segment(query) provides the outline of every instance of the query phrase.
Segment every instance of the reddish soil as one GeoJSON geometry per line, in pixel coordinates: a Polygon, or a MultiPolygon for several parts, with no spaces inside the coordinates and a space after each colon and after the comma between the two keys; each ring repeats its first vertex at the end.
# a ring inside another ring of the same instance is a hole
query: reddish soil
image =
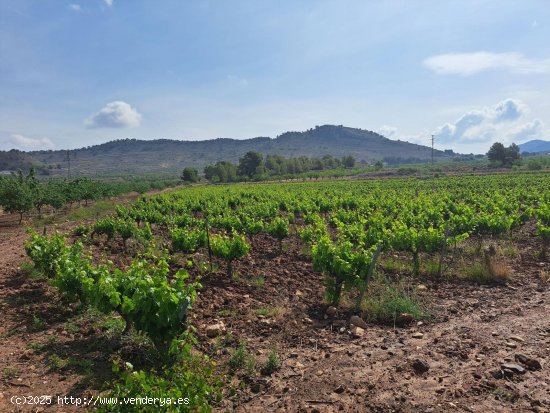
{"type": "MultiPolygon", "coordinates": [[[[271,375],[261,375],[247,380],[240,371],[229,381],[238,389],[232,396],[228,389],[216,411],[259,412],[270,411],[345,412],[495,412],[550,411],[550,377],[548,364],[550,347],[550,305],[548,298],[548,282],[544,276],[550,269],[550,264],[536,257],[541,245],[526,229],[519,236],[517,257],[505,259],[512,270],[512,280],[505,286],[483,286],[455,279],[437,280],[422,277],[414,280],[414,285],[424,285],[417,292],[435,315],[430,319],[404,327],[383,326],[369,323],[362,337],[353,337],[349,330],[350,313],[341,311],[334,317],[326,317],[321,276],[314,272],[297,239],[285,240],[285,250],[279,254],[277,241],[262,235],[255,237],[253,252],[234,266],[240,278],[229,281],[225,274],[225,264],[218,261],[219,270],[203,278],[204,289],[194,310],[193,324],[197,327],[202,350],[214,356],[220,372],[226,373],[228,356],[242,339],[251,353],[263,366],[270,351],[275,347],[282,367],[271,375]],[[540,362],[542,368],[502,378],[493,377],[505,362],[513,362],[520,353],[540,362]],[[207,338],[205,327],[222,320],[233,339],[225,346],[220,346],[220,338],[207,338]],[[421,373],[412,368],[416,360],[424,361],[430,369],[421,373]],[[420,331],[422,338],[413,338],[420,331]]],[[[86,396],[96,392],[110,376],[110,354],[121,349],[118,339],[82,320],[76,328],[70,328],[78,309],[65,303],[45,281],[28,277],[19,267],[25,259],[23,245],[26,235],[21,227],[13,224],[0,226],[0,311],[3,316],[0,332],[0,411],[70,411],[78,409],[54,404],[50,407],[18,408],[9,402],[13,395],[86,396]],[[82,361],[78,366],[52,366],[52,355],[82,361]],[[86,360],[92,362],[91,373],[82,367],[86,360]]]]}

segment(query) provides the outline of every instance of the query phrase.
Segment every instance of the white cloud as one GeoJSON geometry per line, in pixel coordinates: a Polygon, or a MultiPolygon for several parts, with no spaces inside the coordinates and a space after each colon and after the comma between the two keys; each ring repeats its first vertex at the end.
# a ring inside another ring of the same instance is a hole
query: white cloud
{"type": "Polygon", "coordinates": [[[377,133],[387,138],[390,138],[396,135],[397,131],[397,127],[387,125],[383,125],[375,131],[377,133]]]}
{"type": "Polygon", "coordinates": [[[82,9],[80,5],[78,4],[69,4],[69,9],[73,11],[78,12],[82,11],[82,9]]]}
{"type": "Polygon", "coordinates": [[[103,0],[103,3],[108,7],[112,7],[114,2],[114,0],[103,0]]]}
{"type": "Polygon", "coordinates": [[[54,145],[52,141],[48,138],[43,138],[37,139],[29,138],[19,134],[12,134],[9,139],[9,142],[13,145],[22,150],[34,150],[53,149],[54,145]]]}
{"type": "Polygon", "coordinates": [[[454,74],[466,76],[473,75],[484,71],[497,69],[506,70],[518,74],[550,73],[550,59],[533,59],[525,57],[523,54],[515,52],[501,53],[482,52],[464,53],[452,53],[435,55],[427,58],[422,62],[424,66],[438,74],[446,75],[449,74],[454,74]]]}
{"type": "MultiPolygon", "coordinates": [[[[526,124],[524,130],[518,126],[518,122],[528,110],[528,106],[518,100],[509,98],[502,101],[491,107],[486,107],[481,109],[468,112],[452,123],[446,123],[437,128],[433,133],[441,143],[468,143],[487,142],[496,138],[500,138],[506,140],[515,139],[517,134],[527,134],[529,130],[528,125],[533,129],[536,125],[526,124]]],[[[539,129],[542,131],[542,124],[539,129]]]]}
{"type": "Polygon", "coordinates": [[[520,118],[527,110],[527,106],[518,100],[512,99],[506,99],[495,106],[494,111],[494,122],[514,121],[520,118]]]}
{"type": "Polygon", "coordinates": [[[512,131],[510,135],[513,139],[521,143],[528,140],[535,139],[542,137],[543,133],[544,125],[542,121],[538,119],[534,119],[534,120],[525,124],[520,126],[512,131]]]}
{"type": "Polygon", "coordinates": [[[89,128],[117,128],[136,127],[140,125],[142,116],[133,108],[127,103],[123,101],[115,101],[109,103],[97,113],[93,115],[85,121],[85,125],[89,128]]]}

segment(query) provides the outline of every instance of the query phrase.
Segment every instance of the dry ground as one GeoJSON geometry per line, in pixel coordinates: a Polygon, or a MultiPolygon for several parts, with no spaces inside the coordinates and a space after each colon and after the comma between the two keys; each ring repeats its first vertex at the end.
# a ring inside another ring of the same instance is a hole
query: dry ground
{"type": "MultiPolygon", "coordinates": [[[[414,286],[423,285],[417,292],[434,316],[420,323],[399,327],[370,324],[361,338],[349,333],[349,312],[340,311],[335,317],[326,317],[321,276],[313,271],[309,260],[295,237],[285,241],[285,250],[279,254],[276,241],[267,236],[257,236],[251,254],[236,265],[239,279],[226,279],[223,263],[219,263],[219,270],[203,278],[204,287],[195,310],[193,323],[197,326],[202,349],[218,361],[218,370],[225,373],[228,358],[242,339],[261,367],[271,350],[276,349],[282,367],[272,375],[259,374],[245,381],[241,372],[230,379],[222,402],[215,410],[245,412],[285,411],[322,412],[493,412],[550,411],[550,377],[548,364],[550,348],[549,285],[543,274],[550,269],[550,263],[536,257],[541,244],[527,230],[518,234],[517,256],[505,258],[512,271],[512,280],[505,286],[483,286],[452,278],[443,280],[421,277],[413,281],[414,286]],[[503,363],[512,362],[519,353],[541,362],[542,369],[502,378],[493,377],[503,363]],[[205,327],[221,320],[229,333],[226,344],[219,338],[206,338],[205,327]],[[419,359],[428,364],[429,370],[420,374],[411,366],[419,359]],[[422,338],[413,338],[420,331],[422,338]]],[[[9,402],[13,395],[87,395],[96,393],[110,377],[110,355],[116,351],[135,360],[140,357],[134,346],[128,350],[106,324],[101,325],[77,308],[62,301],[56,291],[43,280],[29,277],[23,266],[25,230],[4,217],[0,230],[0,379],[0,412],[33,411],[75,411],[80,409],[62,406],[18,408],[9,402]]],[[[62,223],[61,229],[69,229],[73,223],[62,223]]],[[[148,360],[136,360],[146,366],[148,360]]]]}

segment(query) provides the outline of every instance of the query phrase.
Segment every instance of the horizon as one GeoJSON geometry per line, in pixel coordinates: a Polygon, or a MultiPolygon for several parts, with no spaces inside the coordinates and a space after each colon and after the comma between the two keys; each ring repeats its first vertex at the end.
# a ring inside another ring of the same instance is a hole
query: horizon
{"type": "MultiPolygon", "coordinates": [[[[144,139],[132,137],[121,138],[117,138],[91,145],[71,148],[57,148],[37,149],[27,150],[15,148],[0,151],[5,151],[16,150],[27,153],[46,151],[65,151],[82,150],[107,144],[114,142],[125,141],[135,141],[139,142],[156,141],[168,141],[188,143],[206,142],[220,140],[227,140],[238,141],[260,139],[266,139],[275,140],[287,133],[305,133],[318,128],[325,127],[340,127],[365,131],[375,133],[389,140],[397,142],[397,141],[406,142],[397,138],[395,139],[388,138],[375,131],[344,125],[334,125],[326,124],[324,125],[316,125],[314,127],[301,131],[286,131],[274,137],[266,136],[254,136],[256,137],[238,139],[232,138],[218,137],[206,139],[193,140],[162,138],[158,138],[144,139]]],[[[467,154],[454,152],[457,154],[462,155],[468,155],[472,154],[477,155],[483,155],[480,153],[471,153],[467,154]]],[[[446,149],[437,149],[436,150],[443,151],[446,149]]],[[[408,143],[417,144],[413,142],[408,143]]]]}
{"type": "Polygon", "coordinates": [[[315,125],[333,124],[373,131],[391,139],[429,146],[429,135],[436,134],[436,150],[451,149],[458,153],[485,153],[496,140],[506,145],[550,138],[550,103],[546,97],[550,91],[550,9],[545,1],[431,2],[414,4],[404,1],[378,3],[319,1],[258,3],[242,0],[229,4],[201,1],[185,4],[172,0],[153,5],[144,1],[103,0],[38,2],[31,0],[5,0],[0,7],[0,150],[18,149],[23,151],[72,149],[97,145],[118,139],[197,141],[217,139],[252,139],[258,137],[275,137],[289,131],[305,131],[315,125]]]}

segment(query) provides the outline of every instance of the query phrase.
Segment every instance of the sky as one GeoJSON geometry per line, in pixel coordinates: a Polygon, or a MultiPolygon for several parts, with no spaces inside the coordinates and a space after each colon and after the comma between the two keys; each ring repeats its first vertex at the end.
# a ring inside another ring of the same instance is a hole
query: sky
{"type": "Polygon", "coordinates": [[[463,153],[485,153],[493,142],[520,143],[533,139],[550,139],[550,0],[429,1],[391,0],[161,0],[0,0],[0,150],[72,149],[124,138],[200,140],[220,137],[242,139],[263,136],[275,137],[287,131],[302,131],[318,125],[335,124],[376,131],[389,138],[430,145],[430,135],[435,135],[437,149],[451,149],[463,153]]]}

